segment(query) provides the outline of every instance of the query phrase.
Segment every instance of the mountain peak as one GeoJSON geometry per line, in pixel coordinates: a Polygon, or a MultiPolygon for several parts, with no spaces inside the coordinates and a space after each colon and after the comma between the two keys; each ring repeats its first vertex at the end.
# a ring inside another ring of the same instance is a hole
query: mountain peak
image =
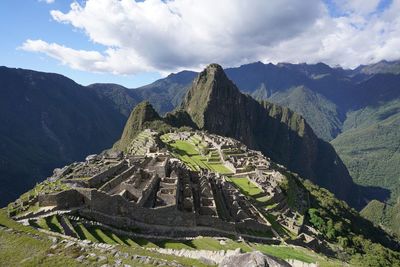
{"type": "Polygon", "coordinates": [[[220,65],[216,63],[211,63],[213,64],[209,64],[198,76],[198,80],[200,81],[205,80],[212,80],[210,81],[217,80],[229,80],[225,73],[223,69],[220,65]]]}
{"type": "Polygon", "coordinates": [[[222,66],[217,63],[212,63],[208,65],[205,69],[206,70],[216,70],[223,71],[223,70],[222,66]]]}
{"type": "Polygon", "coordinates": [[[237,95],[240,94],[239,90],[228,78],[220,65],[214,63],[209,65],[197,76],[187,94],[182,104],[182,108],[185,109],[199,128],[203,128],[205,125],[205,115],[212,103],[222,103],[221,100],[224,101],[237,95]]]}
{"type": "Polygon", "coordinates": [[[147,101],[143,101],[137,105],[131,113],[124,128],[122,136],[120,140],[115,144],[114,148],[120,150],[124,150],[131,141],[136,137],[137,133],[145,128],[145,123],[157,120],[161,120],[161,118],[150,103],[147,101]]]}

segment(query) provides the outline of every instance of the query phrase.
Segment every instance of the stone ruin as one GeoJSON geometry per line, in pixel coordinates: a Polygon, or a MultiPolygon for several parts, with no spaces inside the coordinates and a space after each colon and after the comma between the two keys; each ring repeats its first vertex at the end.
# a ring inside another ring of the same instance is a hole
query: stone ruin
{"type": "Polygon", "coordinates": [[[140,228],[143,233],[185,236],[190,235],[217,235],[221,236],[243,232],[244,229],[265,232],[271,232],[271,227],[236,188],[214,173],[206,172],[193,172],[178,160],[166,155],[155,156],[127,156],[121,159],[114,158],[110,159],[103,156],[88,157],[86,162],[73,164],[51,179],[58,179],[63,183],[69,185],[71,189],[55,193],[38,195],[37,201],[40,208],[37,212],[26,214],[17,218],[18,220],[34,218],[45,215],[44,209],[49,213],[59,210],[70,211],[85,218],[118,228],[140,228]],[[92,177],[86,178],[90,173],[92,177]]]}
{"type": "Polygon", "coordinates": [[[149,130],[141,133],[130,145],[126,153],[107,151],[101,154],[88,156],[84,162],[74,163],[61,169],[56,169],[48,180],[63,185],[64,191],[41,194],[34,198],[30,198],[28,205],[38,205],[39,209],[14,216],[18,220],[29,220],[57,212],[64,212],[119,229],[140,229],[142,234],[182,237],[203,235],[220,236],[240,235],[250,240],[278,242],[280,237],[272,228],[265,214],[275,214],[277,222],[295,234],[300,234],[303,224],[298,213],[289,207],[286,198],[279,185],[285,177],[278,171],[271,168],[271,161],[259,152],[251,150],[236,140],[200,132],[179,132],[169,134],[172,140],[187,140],[197,135],[206,146],[217,152],[224,165],[233,171],[232,178],[245,176],[263,191],[256,197],[264,200],[259,202],[246,196],[224,176],[207,170],[193,171],[178,159],[173,157],[160,145],[157,134],[149,130]],[[265,233],[269,238],[261,237],[253,233],[265,233]],[[244,171],[243,166],[248,166],[244,171]]]}

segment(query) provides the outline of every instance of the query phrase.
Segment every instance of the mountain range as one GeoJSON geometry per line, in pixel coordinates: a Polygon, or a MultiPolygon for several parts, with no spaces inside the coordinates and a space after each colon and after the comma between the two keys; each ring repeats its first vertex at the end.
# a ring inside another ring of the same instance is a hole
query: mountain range
{"type": "MultiPolygon", "coordinates": [[[[185,71],[170,75],[149,85],[131,90],[115,84],[97,84],[82,86],[61,75],[2,67],[0,71],[1,117],[0,135],[2,148],[0,169],[2,204],[6,203],[49,174],[52,169],[83,158],[86,154],[97,153],[113,144],[118,137],[131,110],[142,100],[149,100],[157,112],[164,114],[180,108],[168,117],[176,120],[177,114],[188,119],[181,109],[188,113],[195,126],[236,138],[250,145],[269,152],[276,160],[334,192],[357,208],[361,208],[367,201],[376,197],[382,205],[367,206],[365,214],[370,214],[369,209],[396,205],[399,194],[399,152],[400,140],[398,133],[400,101],[400,89],[399,61],[389,62],[384,61],[373,65],[361,66],[353,70],[334,68],[324,64],[264,64],[259,62],[225,70],[227,88],[231,88],[230,79],[238,90],[226,90],[226,94],[233,101],[222,114],[238,113],[231,121],[220,121],[216,107],[221,103],[210,101],[215,107],[204,111],[184,95],[190,89],[197,72],[185,71]],[[357,187],[355,201],[346,198],[347,193],[339,192],[354,189],[351,177],[358,184],[365,186],[362,190],[357,187]],[[266,120],[258,113],[261,109],[269,114],[266,129],[259,129],[259,122],[266,120]],[[214,120],[204,122],[199,114],[213,111],[214,120]],[[285,141],[282,131],[294,141],[288,145],[285,141]],[[341,177],[336,182],[332,177],[341,177]],[[183,106],[178,106],[183,99],[183,106]]],[[[389,208],[384,208],[385,216],[369,218],[390,227],[392,215],[389,208]]],[[[214,99],[209,94],[200,97],[214,99]]]]}

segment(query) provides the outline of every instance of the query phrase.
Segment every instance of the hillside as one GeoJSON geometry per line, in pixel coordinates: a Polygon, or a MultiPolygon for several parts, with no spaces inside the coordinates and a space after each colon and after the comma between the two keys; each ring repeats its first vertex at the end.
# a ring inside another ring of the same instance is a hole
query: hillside
{"type": "Polygon", "coordinates": [[[364,185],[379,185],[390,190],[391,194],[391,198],[387,204],[376,201],[371,203],[363,210],[362,214],[376,223],[382,225],[400,235],[400,230],[398,226],[400,187],[399,175],[400,171],[400,137],[399,133],[400,123],[400,100],[395,100],[387,103],[376,106],[371,106],[349,113],[348,117],[344,125],[346,131],[335,139],[332,143],[347,166],[355,182],[364,185]]]}
{"type": "Polygon", "coordinates": [[[99,152],[111,146],[119,136],[126,119],[124,112],[131,112],[117,109],[113,103],[106,98],[101,97],[92,91],[61,75],[20,69],[13,69],[1,67],[0,72],[0,180],[0,206],[4,205],[51,174],[53,169],[83,158],[90,154],[99,152]]]}

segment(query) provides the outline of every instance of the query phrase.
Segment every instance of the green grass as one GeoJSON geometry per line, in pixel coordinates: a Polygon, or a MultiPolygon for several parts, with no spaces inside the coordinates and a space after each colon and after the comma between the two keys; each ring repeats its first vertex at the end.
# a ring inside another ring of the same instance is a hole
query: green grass
{"type": "Polygon", "coordinates": [[[78,224],[74,227],[81,239],[87,239],[92,241],[115,245],[125,245],[133,247],[158,247],[155,244],[144,239],[140,238],[131,238],[127,236],[117,235],[111,231],[104,229],[98,228],[100,227],[90,226],[86,227],[82,224],[78,224]]]}
{"type": "MultiPolygon", "coordinates": [[[[52,249],[53,244],[47,235],[29,226],[25,226],[14,221],[9,218],[5,209],[0,209],[0,225],[11,229],[15,232],[0,230],[0,266],[42,266],[46,267],[63,266],[99,266],[104,264],[113,265],[116,261],[110,251],[104,251],[89,247],[87,252],[82,252],[79,247],[73,246],[66,248],[62,245],[52,249]],[[76,262],[76,257],[81,255],[85,256],[91,252],[100,255],[106,256],[107,260],[100,262],[95,262],[89,258],[83,263],[76,262]]],[[[146,250],[140,247],[134,242],[131,247],[125,246],[116,246],[117,251],[128,253],[130,255],[136,255],[149,256],[155,259],[161,259],[170,262],[174,261],[184,266],[192,266],[205,267],[206,265],[197,260],[170,255],[166,255],[151,251],[146,250]]],[[[131,259],[131,256],[126,259],[122,259],[122,263],[134,266],[150,266],[131,259]]],[[[142,241],[142,244],[147,246],[151,243],[154,248],[156,246],[150,242],[142,241]]],[[[127,238],[128,243],[133,241],[127,238]]]]}
{"type": "Polygon", "coordinates": [[[218,172],[218,173],[227,175],[232,174],[232,171],[226,167],[222,164],[209,163],[210,168],[216,172],[218,172]]]}
{"type": "Polygon", "coordinates": [[[246,177],[239,177],[237,178],[228,178],[228,180],[237,186],[241,192],[247,196],[253,197],[264,192],[263,190],[262,190],[258,187],[251,181],[246,177]]]}
{"type": "Polygon", "coordinates": [[[165,240],[161,241],[155,242],[156,245],[162,248],[177,249],[193,249],[192,245],[191,247],[190,245],[190,241],[181,242],[181,241],[168,240],[165,240]]]}
{"type": "Polygon", "coordinates": [[[192,156],[199,155],[199,153],[196,148],[196,146],[187,141],[184,141],[178,140],[173,143],[171,143],[171,146],[177,150],[179,154],[185,154],[189,156],[192,156]]]}
{"type": "Polygon", "coordinates": [[[259,251],[263,253],[283,259],[294,259],[302,261],[308,263],[315,263],[316,261],[315,257],[313,257],[297,249],[291,248],[293,247],[282,246],[264,245],[256,244],[252,247],[259,251]]]}
{"type": "Polygon", "coordinates": [[[200,250],[233,250],[239,248],[244,252],[248,252],[251,251],[251,247],[244,243],[235,241],[230,239],[226,240],[224,245],[221,244],[220,241],[211,237],[202,237],[191,240],[185,241],[166,240],[155,242],[156,245],[163,248],[180,249],[187,249],[191,250],[195,249],[200,250]]]}
{"type": "MultiPolygon", "coordinates": [[[[157,245],[146,240],[138,238],[134,239],[122,236],[111,236],[109,231],[105,230],[100,231],[95,227],[84,227],[78,224],[80,233],[85,236],[89,234],[100,239],[107,240],[111,243],[130,243],[131,246],[116,246],[117,251],[138,255],[148,256],[169,261],[175,261],[185,266],[197,266],[202,267],[206,265],[196,260],[168,255],[160,254],[156,252],[142,249],[145,247],[162,247],[180,249],[231,250],[239,248],[244,252],[249,252],[256,248],[264,253],[284,259],[296,259],[307,262],[317,262],[323,267],[328,267],[339,266],[339,262],[327,261],[320,256],[310,251],[299,248],[294,249],[290,247],[280,246],[272,246],[260,244],[251,244],[251,247],[245,243],[227,239],[223,245],[216,239],[209,237],[204,237],[182,242],[172,241],[169,240],[157,242],[157,245]]],[[[0,225],[17,230],[18,234],[7,232],[0,229],[0,266],[81,266],[83,265],[74,259],[83,253],[76,247],[70,247],[66,249],[62,246],[55,249],[51,248],[52,244],[47,235],[40,232],[31,227],[22,225],[8,218],[4,209],[0,210],[0,225]],[[53,254],[53,256],[48,256],[48,254],[53,254]]],[[[106,250],[103,254],[108,259],[100,264],[110,263],[114,263],[113,256],[106,250]]],[[[133,266],[145,266],[129,259],[123,259],[123,263],[133,266]]],[[[97,249],[96,254],[102,255],[97,249]]],[[[93,265],[98,265],[98,262],[93,262],[93,265]]]]}
{"type": "Polygon", "coordinates": [[[51,243],[49,239],[44,237],[39,239],[33,237],[25,234],[16,234],[0,231],[0,266],[79,266],[79,265],[72,256],[73,251],[68,250],[60,251],[61,254],[50,257],[46,255],[52,252],[50,249],[51,243]]]}
{"type": "Polygon", "coordinates": [[[271,197],[269,196],[264,196],[256,198],[256,201],[260,203],[264,203],[271,199],[271,197]]]}
{"type": "Polygon", "coordinates": [[[208,162],[208,158],[204,156],[200,155],[195,145],[194,145],[188,141],[177,140],[177,141],[169,143],[169,144],[173,150],[173,154],[180,159],[186,164],[193,170],[197,171],[201,168],[207,169],[221,174],[232,174],[232,171],[219,162],[208,162]]]}
{"type": "Polygon", "coordinates": [[[58,216],[49,216],[51,217],[46,217],[45,221],[49,229],[54,232],[63,233],[63,229],[59,221],[59,220],[58,216]]]}
{"type": "Polygon", "coordinates": [[[95,227],[88,227],[87,229],[94,238],[100,242],[110,244],[118,244],[115,240],[105,233],[102,229],[95,227]]]}
{"type": "Polygon", "coordinates": [[[81,239],[85,239],[89,240],[93,242],[101,242],[101,240],[99,240],[91,233],[90,232],[82,223],[79,222],[75,224],[74,227],[75,230],[81,239]]]}

